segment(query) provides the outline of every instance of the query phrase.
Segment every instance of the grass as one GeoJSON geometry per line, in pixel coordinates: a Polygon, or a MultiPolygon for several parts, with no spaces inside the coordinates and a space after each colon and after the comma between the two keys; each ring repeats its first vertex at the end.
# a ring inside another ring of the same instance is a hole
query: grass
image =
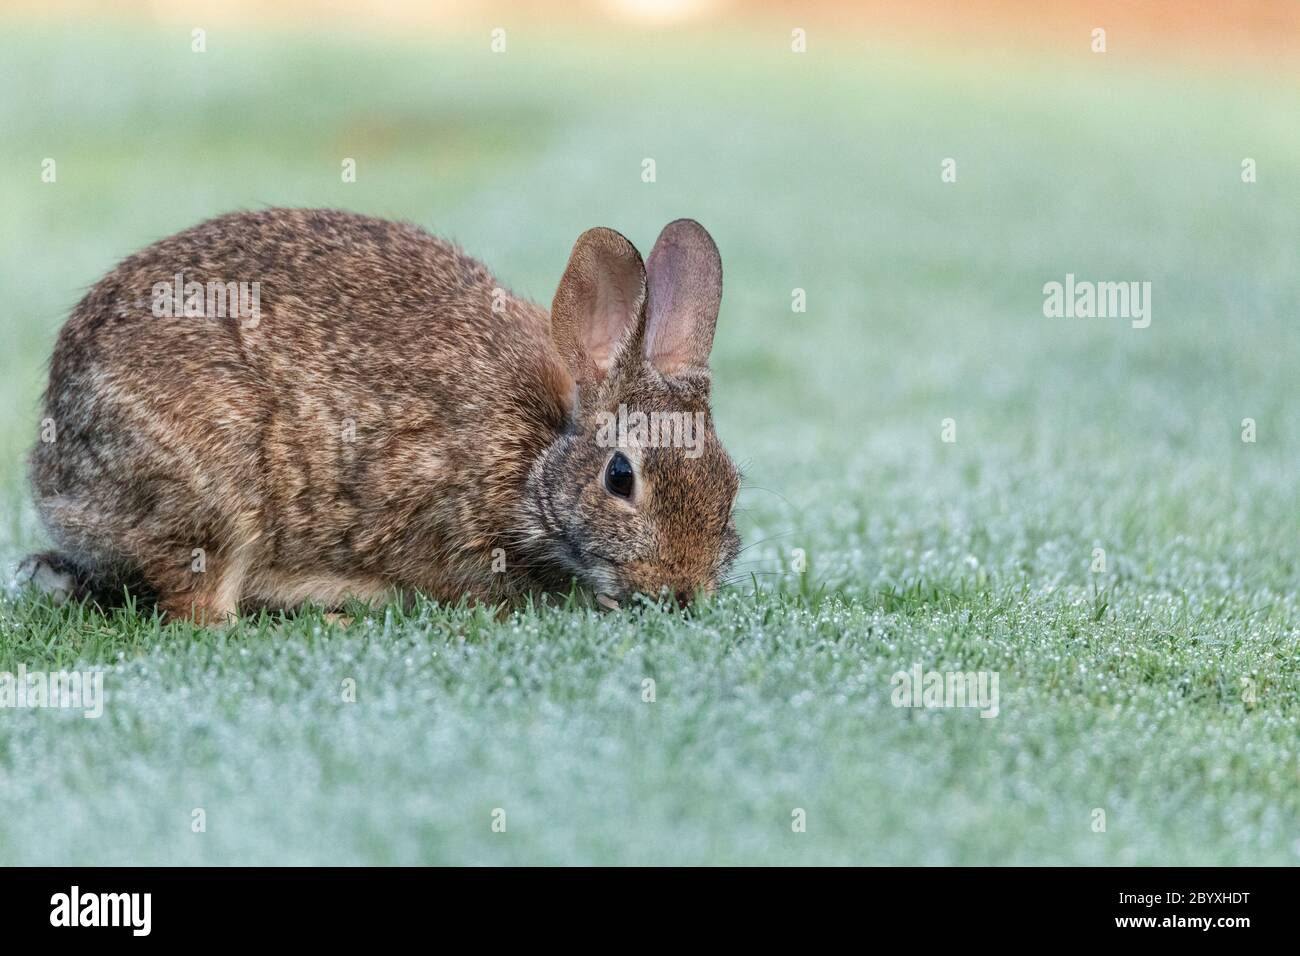
{"type": "Polygon", "coordinates": [[[2,36],[0,282],[6,293],[0,361],[0,556],[13,560],[42,543],[21,475],[47,356],[65,312],[121,255],[221,210],[267,204],[331,205],[410,219],[460,240],[517,290],[548,302],[575,235],[595,223],[624,230],[644,251],[664,222],[688,214],[707,224],[722,249],[727,281],[714,361],[719,430],[750,476],[739,513],[749,580],[685,617],[650,609],[603,615],[564,605],[523,609],[503,620],[467,607],[374,608],[343,628],[310,610],[293,619],[250,619],[222,633],[159,625],[148,613],[49,608],[20,595],[0,603],[0,670],[103,667],[108,701],[100,720],[58,710],[0,710],[0,863],[1295,863],[1300,856],[1300,628],[1298,624],[1300,277],[1293,231],[1300,163],[1299,93],[1247,73],[1181,71],[1113,56],[991,60],[882,48],[849,36],[798,58],[761,34],[628,37],[512,32],[509,55],[492,57],[476,35],[425,42],[213,30],[207,55],[190,54],[187,31],[13,27],[2,36]],[[1153,321],[1044,319],[1041,287],[1064,276],[1153,282],[1153,321]],[[998,672],[1000,714],[892,707],[890,676],[919,662],[925,669],[998,672]],[[958,183],[940,183],[940,160],[958,159],[958,183]],[[57,159],[58,183],[40,183],[42,158],[57,159]],[[1259,183],[1239,181],[1245,156],[1258,160],[1259,183]],[[357,158],[358,182],[339,182],[345,156],[357,158]],[[657,182],[640,182],[642,158],[656,158],[657,182]],[[808,312],[790,311],[793,288],[807,290],[808,312]],[[1257,442],[1240,440],[1245,417],[1257,421],[1257,442]],[[806,810],[807,832],[791,832],[793,809],[806,810]]]}

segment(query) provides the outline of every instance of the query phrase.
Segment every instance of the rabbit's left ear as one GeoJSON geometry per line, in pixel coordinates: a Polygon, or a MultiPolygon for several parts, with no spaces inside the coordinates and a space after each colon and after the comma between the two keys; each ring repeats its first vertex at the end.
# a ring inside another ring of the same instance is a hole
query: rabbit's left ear
{"type": "Polygon", "coordinates": [[[602,380],[612,368],[624,343],[635,337],[643,311],[646,294],[646,274],[640,254],[626,238],[614,230],[601,227],[587,230],[577,240],[553,301],[551,316],[552,336],[571,373],[580,385],[602,380]]]}
{"type": "Polygon", "coordinates": [[[647,318],[644,337],[644,356],[661,372],[668,375],[688,369],[706,369],[719,311],[722,291],[722,268],[719,252],[709,233],[696,220],[679,219],[666,226],[655,243],[646,264],[648,287],[647,318]]]}

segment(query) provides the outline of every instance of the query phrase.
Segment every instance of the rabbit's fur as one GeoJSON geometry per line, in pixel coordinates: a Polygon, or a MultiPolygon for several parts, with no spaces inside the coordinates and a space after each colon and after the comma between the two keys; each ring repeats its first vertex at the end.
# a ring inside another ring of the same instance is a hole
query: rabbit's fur
{"type": "Polygon", "coordinates": [[[666,226],[645,266],[633,245],[611,229],[591,229],[578,238],[550,311],[505,291],[481,263],[416,227],[337,211],[275,209],[226,215],[174,235],[123,261],[80,301],[58,337],[44,400],[44,434],[29,461],[39,514],[58,550],[27,561],[29,578],[58,581],[64,592],[110,603],[126,590],[150,596],[165,614],[215,623],[250,608],[379,599],[397,590],[496,604],[580,584],[608,604],[638,593],[688,598],[713,589],[738,550],[731,514],[739,478],[711,426],[707,361],[721,296],[721,264],[711,237],[693,220],[666,226]],[[622,447],[636,470],[635,494],[627,500],[606,490],[604,475],[614,449],[597,443],[598,415],[619,408],[701,413],[707,425],[696,458],[675,447],[622,447]],[[155,290],[179,272],[185,282],[258,282],[260,316],[158,317],[155,290]]]}

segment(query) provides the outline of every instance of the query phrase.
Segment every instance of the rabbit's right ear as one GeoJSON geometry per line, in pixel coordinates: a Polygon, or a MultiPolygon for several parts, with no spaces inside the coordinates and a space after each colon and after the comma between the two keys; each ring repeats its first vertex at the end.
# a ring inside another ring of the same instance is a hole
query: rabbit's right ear
{"type": "Polygon", "coordinates": [[[552,336],[571,373],[580,385],[601,380],[614,365],[622,348],[639,337],[646,296],[646,274],[642,258],[631,242],[614,230],[601,227],[588,230],[578,238],[554,297],[551,315],[552,336]]]}

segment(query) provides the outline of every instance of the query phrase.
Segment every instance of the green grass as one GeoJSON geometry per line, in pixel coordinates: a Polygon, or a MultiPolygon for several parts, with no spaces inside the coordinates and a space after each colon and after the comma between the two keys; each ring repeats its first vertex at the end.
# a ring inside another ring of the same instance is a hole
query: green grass
{"type": "Polygon", "coordinates": [[[98,721],[55,710],[0,710],[0,863],[1295,863],[1300,857],[1300,631],[1297,609],[1300,472],[1300,267],[1293,230],[1300,169],[1299,93],[1249,74],[1182,73],[1121,58],[942,59],[844,37],[797,58],[776,35],[561,36],[517,28],[506,56],[488,55],[483,36],[402,42],[212,30],[206,56],[190,54],[187,31],[7,29],[0,41],[0,289],[0,401],[0,556],[12,560],[42,543],[21,474],[50,346],[68,307],[121,255],[214,213],[266,204],[330,205],[410,219],[458,239],[518,291],[548,302],[574,237],[596,223],[620,228],[645,251],[664,222],[688,214],[708,225],[722,249],[727,281],[714,361],[718,428],[750,478],[739,513],[749,580],[686,617],[650,609],[605,615],[566,606],[525,609],[503,620],[466,608],[373,609],[344,629],[311,612],[208,633],[134,614],[50,609],[20,596],[0,604],[0,670],[103,666],[108,705],[98,721]],[[1043,318],[1041,286],[1065,276],[1153,282],[1153,324],[1043,318]],[[1000,714],[893,708],[890,676],[919,662],[926,670],[989,670],[1000,674],[1000,714]],[[340,183],[342,157],[358,159],[358,183],[340,183]],[[939,162],[957,157],[958,183],[940,183],[939,162]],[[1258,160],[1259,183],[1239,182],[1244,156],[1258,160]],[[58,183],[39,182],[44,157],[57,159],[58,183]],[[791,313],[792,288],[807,289],[808,313],[791,313]],[[640,182],[642,158],[656,158],[658,182],[640,182]],[[1258,442],[1239,440],[1244,417],[1257,420],[1258,442]],[[807,833],[791,832],[792,809],[807,811],[807,833]],[[957,442],[940,441],[942,419],[957,421],[957,442]],[[1107,572],[1089,572],[1096,547],[1106,549],[1107,572]],[[207,832],[191,832],[193,809],[206,810],[207,832]],[[506,833],[491,832],[493,809],[506,810],[506,833]]]}

